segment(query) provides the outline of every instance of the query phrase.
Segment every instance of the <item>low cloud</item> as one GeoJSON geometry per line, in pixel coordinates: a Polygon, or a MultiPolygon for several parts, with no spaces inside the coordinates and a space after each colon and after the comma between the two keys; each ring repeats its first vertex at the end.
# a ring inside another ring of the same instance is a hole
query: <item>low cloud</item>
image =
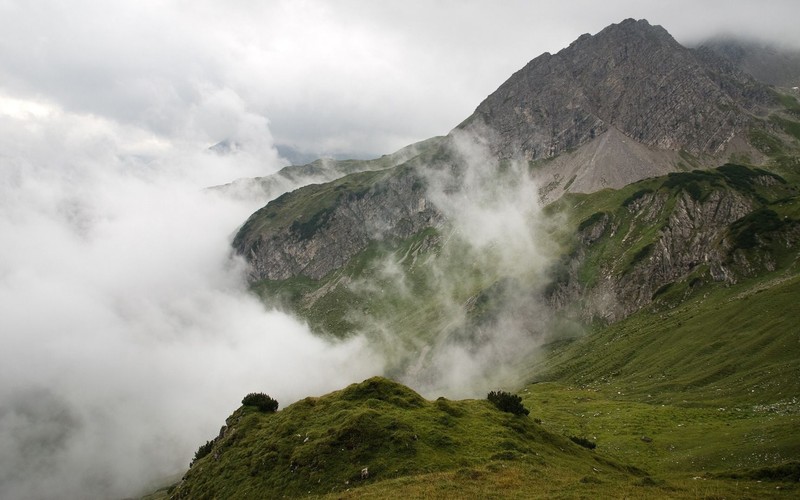
{"type": "Polygon", "coordinates": [[[412,249],[390,253],[382,258],[375,272],[349,284],[350,290],[371,305],[369,312],[351,311],[349,317],[385,356],[388,374],[431,397],[482,397],[490,390],[500,387],[512,389],[524,381],[531,360],[542,344],[551,338],[554,316],[544,297],[544,287],[550,282],[549,271],[559,250],[551,240],[560,218],[545,214],[526,161],[498,161],[487,148],[492,132],[468,133],[457,131],[450,136],[448,160],[420,167],[419,173],[426,181],[428,198],[448,220],[436,238],[436,251],[412,249]]]}
{"type": "MultiPolygon", "coordinates": [[[[236,201],[202,190],[206,186],[258,171],[269,172],[278,167],[276,154],[266,145],[224,157],[207,150],[188,133],[183,142],[165,142],[140,129],[127,127],[92,116],[68,113],[54,106],[4,98],[6,112],[0,116],[0,231],[4,243],[0,249],[0,447],[0,490],[10,498],[108,498],[135,494],[169,474],[184,471],[197,445],[214,436],[224,419],[248,391],[266,391],[285,405],[305,396],[323,393],[381,372],[382,365],[369,356],[361,339],[336,344],[314,337],[304,324],[282,313],[270,311],[247,291],[243,262],[231,257],[229,240],[234,230],[262,202],[236,201]]],[[[264,131],[264,122],[243,120],[225,127],[230,130],[264,131]]],[[[211,108],[236,109],[236,99],[218,95],[211,108]]]]}

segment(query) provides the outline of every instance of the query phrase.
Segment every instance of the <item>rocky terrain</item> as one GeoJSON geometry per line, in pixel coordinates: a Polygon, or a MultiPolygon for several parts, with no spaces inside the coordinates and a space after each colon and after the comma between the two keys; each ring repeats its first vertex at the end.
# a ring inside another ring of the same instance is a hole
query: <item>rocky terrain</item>
{"type": "Polygon", "coordinates": [[[711,282],[731,284],[750,276],[787,265],[780,258],[788,252],[791,256],[800,238],[800,223],[791,218],[780,216],[771,209],[771,204],[797,195],[797,189],[788,185],[783,178],[770,172],[729,164],[714,170],[672,174],[667,177],[634,184],[624,192],[631,194],[612,210],[595,212],[579,224],[575,245],[562,265],[562,275],[551,298],[557,308],[580,302],[583,306],[581,313],[585,319],[601,318],[610,322],[617,321],[668,295],[677,293],[681,300],[694,289],[711,282]]]}
{"type": "Polygon", "coordinates": [[[680,45],[661,26],[652,26],[646,21],[629,19],[610,26],[595,35],[583,35],[568,47],[553,55],[546,53],[534,59],[491,94],[461,126],[467,128],[489,128],[498,134],[492,148],[502,157],[522,156],[531,160],[549,158],[581,146],[613,127],[645,146],[671,150],[685,150],[693,154],[721,155],[731,141],[746,134],[754,119],[748,113],[757,112],[771,100],[768,91],[745,74],[725,75],[736,82],[729,86],[719,85],[724,76],[718,75],[691,50],[680,45]]]}

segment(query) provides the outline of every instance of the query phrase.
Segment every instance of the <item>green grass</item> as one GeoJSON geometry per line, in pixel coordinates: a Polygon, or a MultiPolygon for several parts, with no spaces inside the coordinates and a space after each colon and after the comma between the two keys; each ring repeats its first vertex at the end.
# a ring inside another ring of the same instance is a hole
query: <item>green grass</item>
{"type": "Polygon", "coordinates": [[[383,378],[374,378],[319,398],[306,398],[274,414],[264,414],[243,406],[227,419],[228,428],[224,436],[216,441],[210,454],[196,462],[174,494],[176,498],[270,498],[278,496],[302,496],[344,492],[385,481],[419,481],[418,476],[447,473],[461,482],[469,483],[508,468],[537,472],[542,483],[552,477],[567,478],[574,484],[592,473],[592,468],[603,471],[604,480],[624,484],[633,483],[645,473],[577,446],[564,437],[547,432],[531,418],[502,412],[485,400],[451,401],[441,398],[435,401],[426,400],[407,388],[383,378]],[[368,477],[361,475],[367,467],[368,477]]]}
{"type": "Polygon", "coordinates": [[[749,138],[752,145],[761,152],[769,156],[774,156],[782,154],[784,151],[785,146],[781,140],[773,135],[759,128],[754,128],[750,130],[749,138]]]}
{"type": "Polygon", "coordinates": [[[797,98],[793,96],[776,92],[775,91],[775,96],[782,106],[788,110],[792,112],[800,112],[800,102],[798,102],[797,98]]]}
{"type": "Polygon", "coordinates": [[[598,449],[621,461],[634,464],[659,475],[699,474],[779,465],[800,457],[800,436],[796,431],[800,423],[800,340],[796,326],[800,321],[800,310],[795,306],[800,295],[800,278],[796,269],[791,273],[777,273],[731,287],[716,287],[667,310],[646,310],[613,325],[590,332],[584,337],[552,346],[549,353],[534,371],[541,382],[527,386],[522,394],[524,404],[542,419],[545,428],[564,435],[580,434],[596,439],[598,449]]]}

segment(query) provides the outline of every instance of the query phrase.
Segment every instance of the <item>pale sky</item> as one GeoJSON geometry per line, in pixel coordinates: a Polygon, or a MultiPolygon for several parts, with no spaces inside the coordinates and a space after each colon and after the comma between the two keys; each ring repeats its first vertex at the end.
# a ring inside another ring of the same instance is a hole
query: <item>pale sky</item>
{"type": "Polygon", "coordinates": [[[682,43],[690,43],[724,31],[800,44],[796,21],[800,16],[800,3],[793,0],[734,1],[653,1],[631,0],[542,2],[538,1],[418,0],[261,1],[155,0],[119,1],[110,0],[30,1],[1,0],[0,11],[0,95],[57,106],[71,112],[94,114],[127,126],[138,127],[164,141],[189,141],[210,145],[225,138],[282,143],[308,152],[331,153],[382,154],[430,136],[445,134],[472,112],[479,102],[528,61],[545,51],[556,52],[584,33],[593,33],[631,16],[662,25],[682,43]]]}

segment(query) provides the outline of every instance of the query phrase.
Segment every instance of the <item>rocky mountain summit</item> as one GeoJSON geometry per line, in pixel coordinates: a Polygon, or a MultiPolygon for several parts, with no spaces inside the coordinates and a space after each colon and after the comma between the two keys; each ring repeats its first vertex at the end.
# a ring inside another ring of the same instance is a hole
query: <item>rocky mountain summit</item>
{"type": "Polygon", "coordinates": [[[729,75],[735,83],[729,87],[720,85],[714,72],[691,50],[680,45],[661,26],[652,26],[646,21],[629,19],[610,26],[593,36],[586,34],[556,54],[543,53],[512,76],[482,103],[462,127],[484,126],[496,131],[498,138],[493,148],[502,158],[520,155],[532,160],[552,157],[580,146],[612,128],[645,145],[662,149],[685,150],[693,154],[721,154],[735,137],[745,135],[752,122],[748,112],[756,112],[771,100],[765,87],[744,74],[729,75]]]}

